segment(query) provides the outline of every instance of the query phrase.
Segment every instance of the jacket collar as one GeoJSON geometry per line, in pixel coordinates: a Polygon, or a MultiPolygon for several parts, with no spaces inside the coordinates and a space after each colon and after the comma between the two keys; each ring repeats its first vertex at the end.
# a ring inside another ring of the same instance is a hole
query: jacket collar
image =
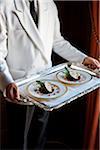
{"type": "MultiPolygon", "coordinates": [[[[14,0],[16,9],[17,10],[13,12],[15,12],[19,19],[21,24],[29,36],[32,41],[40,51],[45,61],[47,62],[44,51],[45,51],[45,47],[42,39],[40,35],[40,33],[35,24],[30,14],[29,10],[28,10],[26,5],[25,0],[14,0]],[[30,28],[29,26],[30,24],[30,28]]],[[[39,4],[40,2],[42,0],[39,0],[39,4]]],[[[40,4],[42,8],[42,4],[44,3],[40,4]]],[[[45,8],[44,10],[46,10],[45,8]]],[[[42,26],[41,28],[43,28],[42,26]]]]}
{"type": "MultiPolygon", "coordinates": [[[[23,12],[26,4],[25,3],[30,0],[14,0],[15,6],[18,11],[23,12]]],[[[51,0],[38,0],[38,2],[42,7],[43,5],[43,11],[46,11],[48,7],[47,3],[51,0]]]]}
{"type": "Polygon", "coordinates": [[[24,8],[25,2],[24,0],[14,0],[15,6],[17,11],[22,12],[24,12],[24,8]]]}

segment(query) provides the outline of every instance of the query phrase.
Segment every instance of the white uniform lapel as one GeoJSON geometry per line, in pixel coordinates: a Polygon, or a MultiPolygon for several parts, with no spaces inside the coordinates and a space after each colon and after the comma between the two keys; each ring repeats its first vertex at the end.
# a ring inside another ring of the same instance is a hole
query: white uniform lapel
{"type": "MultiPolygon", "coordinates": [[[[16,11],[14,11],[18,17],[20,21],[21,24],[29,36],[30,38],[33,42],[38,48],[41,52],[46,62],[46,56],[45,58],[44,52],[45,48],[44,50],[44,45],[41,37],[40,36],[39,30],[37,28],[32,18],[28,9],[27,8],[24,0],[15,0],[16,11]]],[[[39,15],[41,13],[40,11],[39,15]]]]}

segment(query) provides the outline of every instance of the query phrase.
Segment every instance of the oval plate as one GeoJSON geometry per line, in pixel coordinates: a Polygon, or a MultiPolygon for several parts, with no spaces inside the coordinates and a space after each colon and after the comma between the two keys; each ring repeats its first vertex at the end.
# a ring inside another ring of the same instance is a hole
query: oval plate
{"type": "Polygon", "coordinates": [[[44,94],[40,92],[37,92],[36,90],[38,85],[37,82],[33,82],[28,85],[27,88],[28,94],[33,97],[39,98],[46,99],[56,98],[61,96],[64,95],[67,90],[67,88],[61,83],[57,81],[49,80],[40,80],[43,81],[47,81],[51,83],[54,89],[54,91],[53,92],[48,94],[44,94]]]}
{"type": "Polygon", "coordinates": [[[64,74],[63,71],[57,73],[56,75],[58,80],[64,83],[69,84],[82,84],[91,80],[92,76],[91,78],[91,75],[86,72],[77,70],[75,71],[81,74],[79,75],[81,76],[79,80],[75,81],[71,81],[64,78],[64,74]]]}

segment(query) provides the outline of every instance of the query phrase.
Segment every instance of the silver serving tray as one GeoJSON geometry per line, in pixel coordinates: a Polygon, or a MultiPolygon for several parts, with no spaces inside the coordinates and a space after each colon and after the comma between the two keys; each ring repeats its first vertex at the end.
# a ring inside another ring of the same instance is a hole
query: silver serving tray
{"type": "MultiPolygon", "coordinates": [[[[20,80],[17,80],[16,83],[19,87],[21,95],[21,99],[17,101],[17,99],[14,103],[22,105],[36,105],[41,108],[47,111],[52,111],[52,110],[60,108],[66,104],[67,104],[80,97],[84,96],[84,95],[89,93],[100,87],[100,78],[97,78],[93,73],[93,77],[91,74],[91,80],[83,84],[79,85],[72,85],[74,86],[67,85],[69,92],[67,96],[67,93],[59,98],[56,98],[50,102],[50,100],[47,100],[49,101],[45,103],[44,101],[38,101],[30,97],[27,94],[25,90],[26,90],[26,86],[30,83],[36,81],[37,79],[39,80],[44,79],[57,80],[56,77],[57,72],[58,72],[63,69],[67,64],[68,67],[68,63],[64,63],[59,65],[58,65],[44,71],[39,73],[39,74],[24,78],[20,80]]],[[[6,101],[13,102],[7,98],[4,99],[8,100],[6,101]]],[[[5,92],[4,95],[6,98],[5,92]]]]}

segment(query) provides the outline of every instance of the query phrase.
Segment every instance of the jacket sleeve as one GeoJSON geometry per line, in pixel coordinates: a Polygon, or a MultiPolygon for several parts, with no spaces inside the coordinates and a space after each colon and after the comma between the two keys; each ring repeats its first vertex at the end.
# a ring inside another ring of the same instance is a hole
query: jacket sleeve
{"type": "Polygon", "coordinates": [[[55,53],[56,53],[65,59],[71,62],[77,62],[82,63],[85,57],[87,57],[87,55],[86,55],[80,51],[76,48],[72,46],[69,42],[62,37],[60,31],[60,24],[58,16],[57,8],[56,7],[54,3],[55,19],[55,25],[54,40],[53,49],[55,53]]]}
{"type": "Polygon", "coordinates": [[[3,91],[8,84],[12,82],[14,82],[14,81],[9,71],[6,61],[6,57],[8,52],[7,49],[7,29],[6,22],[6,18],[2,10],[0,8],[0,90],[3,91]]]}

